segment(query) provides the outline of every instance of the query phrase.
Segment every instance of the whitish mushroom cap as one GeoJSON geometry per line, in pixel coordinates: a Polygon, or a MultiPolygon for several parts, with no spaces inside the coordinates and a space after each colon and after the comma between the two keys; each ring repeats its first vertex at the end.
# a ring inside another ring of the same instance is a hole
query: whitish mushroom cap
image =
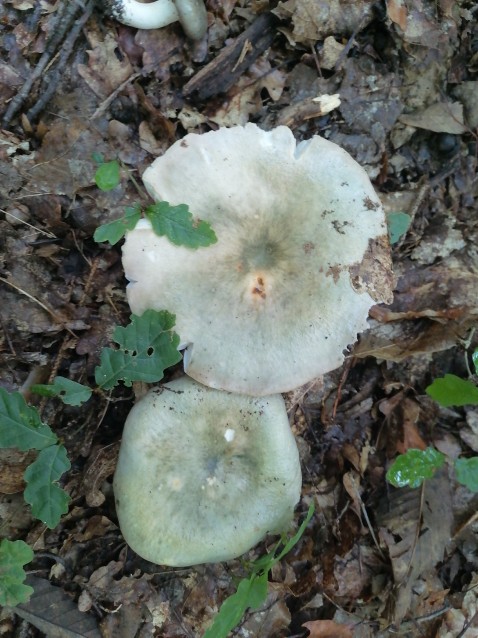
{"type": "Polygon", "coordinates": [[[384,213],[365,171],[340,147],[318,136],[298,144],[287,126],[266,132],[250,124],[200,135],[190,134],[175,144],[146,170],[142,178],[152,198],[173,204],[186,203],[194,215],[211,223],[219,242],[198,251],[176,246],[154,233],[146,219],[127,235],[122,257],[128,281],[127,293],[131,310],[138,315],[148,308],[165,309],[176,314],[176,329],[185,347],[185,369],[187,374],[206,385],[244,394],[263,395],[287,391],[341,365],[344,350],[366,326],[369,308],[377,302],[391,302],[391,265],[384,213]]]}
{"type": "Polygon", "coordinates": [[[209,389],[186,377],[152,390],[134,406],[126,421],[114,483],[117,512],[122,532],[129,545],[143,558],[159,564],[181,566],[226,560],[241,555],[261,540],[266,533],[283,531],[292,519],[294,507],[300,498],[301,476],[298,452],[289,424],[283,400],[280,395],[256,398],[209,389]]]}

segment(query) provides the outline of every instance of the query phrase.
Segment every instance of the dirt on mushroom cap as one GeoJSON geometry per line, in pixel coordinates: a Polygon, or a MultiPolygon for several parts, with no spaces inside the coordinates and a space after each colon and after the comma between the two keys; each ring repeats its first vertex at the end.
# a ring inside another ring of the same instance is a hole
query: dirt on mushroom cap
{"type": "Polygon", "coordinates": [[[368,310],[374,303],[391,301],[391,266],[383,209],[364,170],[341,148],[318,136],[297,145],[291,130],[283,126],[266,133],[253,124],[199,135],[189,135],[169,149],[142,177],[153,199],[188,204],[194,215],[211,223],[219,240],[216,245],[196,251],[171,245],[166,239],[156,236],[145,223],[128,234],[122,257],[127,278],[132,282],[128,287],[128,300],[133,311],[140,315],[146,308],[167,309],[176,314],[178,332],[186,348],[185,369],[190,376],[211,387],[255,395],[287,391],[342,364],[344,350],[367,325],[368,310]]]}

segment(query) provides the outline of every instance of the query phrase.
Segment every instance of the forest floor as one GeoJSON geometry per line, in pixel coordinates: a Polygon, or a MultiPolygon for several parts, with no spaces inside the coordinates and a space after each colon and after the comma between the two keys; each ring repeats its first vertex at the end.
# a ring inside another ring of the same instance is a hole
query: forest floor
{"type": "MultiPolygon", "coordinates": [[[[240,560],[185,569],[163,568],[143,560],[127,547],[118,528],[112,493],[112,479],[125,418],[133,403],[132,388],[119,387],[108,400],[98,392],[81,408],[30,394],[31,383],[46,383],[58,374],[82,383],[90,383],[102,348],[110,344],[113,327],[126,324],[129,316],[120,248],[93,242],[96,227],[118,217],[139,198],[131,179],[124,179],[110,192],[99,191],[94,180],[98,157],[121,162],[123,176],[138,179],[150,162],[186,134],[254,122],[266,130],[285,123],[300,141],[317,133],[342,146],[366,169],[389,215],[399,212],[410,215],[410,227],[393,245],[395,296],[392,305],[372,308],[370,323],[342,367],[285,397],[303,466],[303,497],[296,513],[296,528],[313,502],[317,510],[297,546],[271,571],[267,601],[262,610],[247,613],[232,635],[259,638],[367,638],[371,637],[476,638],[478,634],[478,497],[453,477],[453,460],[478,453],[478,409],[473,406],[442,408],[424,392],[433,380],[449,372],[467,379],[478,340],[478,187],[477,178],[478,82],[478,14],[476,2],[461,0],[329,0],[290,0],[277,4],[269,1],[207,0],[209,31],[203,41],[191,43],[177,24],[152,32],[126,27],[101,14],[92,1],[4,0],[0,7],[0,279],[0,385],[8,391],[21,390],[65,445],[72,465],[61,481],[71,498],[69,510],[53,530],[33,518],[23,499],[23,473],[33,455],[8,450],[0,455],[0,537],[28,541],[36,556],[26,568],[36,591],[29,604],[1,611],[0,636],[201,637],[248,567],[240,560]],[[419,489],[394,489],[384,474],[397,454],[430,446],[443,452],[450,463],[419,489]]],[[[250,559],[264,554],[275,539],[268,539],[250,552],[250,559]]]]}

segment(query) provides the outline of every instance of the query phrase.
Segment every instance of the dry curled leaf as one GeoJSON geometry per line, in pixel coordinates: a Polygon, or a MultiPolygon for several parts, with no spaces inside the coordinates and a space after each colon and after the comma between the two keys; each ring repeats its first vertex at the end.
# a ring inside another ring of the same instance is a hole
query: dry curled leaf
{"type": "Polygon", "coordinates": [[[407,25],[407,21],[408,13],[407,8],[404,4],[403,0],[388,0],[386,4],[387,8],[387,14],[391,21],[398,25],[405,32],[407,25]]]}
{"type": "Polygon", "coordinates": [[[309,638],[353,638],[352,628],[348,625],[337,624],[337,623],[331,620],[317,620],[304,623],[302,626],[310,631],[309,638]]]}
{"type": "Polygon", "coordinates": [[[309,44],[334,33],[345,33],[350,34],[359,28],[365,26],[372,18],[372,13],[370,9],[372,4],[369,0],[299,0],[288,0],[279,4],[273,12],[282,19],[291,18],[293,25],[292,37],[297,42],[309,44]]]}

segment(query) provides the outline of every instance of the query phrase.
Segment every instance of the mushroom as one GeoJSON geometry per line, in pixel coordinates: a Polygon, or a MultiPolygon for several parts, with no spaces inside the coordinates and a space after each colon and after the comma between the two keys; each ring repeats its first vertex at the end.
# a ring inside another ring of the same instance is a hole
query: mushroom
{"type": "Polygon", "coordinates": [[[117,513],[124,538],[134,551],[149,561],[170,566],[182,566],[227,560],[243,554],[263,538],[267,532],[284,532],[292,518],[294,507],[300,498],[301,476],[298,452],[288,421],[283,399],[280,395],[256,398],[209,389],[185,377],[149,391],[133,408],[127,418],[114,480],[117,513]]]}
{"type": "Polygon", "coordinates": [[[250,123],[244,127],[224,128],[201,135],[190,134],[177,142],[144,172],[143,181],[152,198],[173,204],[186,203],[194,215],[210,223],[219,240],[214,245],[197,251],[177,246],[154,233],[147,218],[126,235],[123,257],[129,305],[136,315],[148,309],[167,309],[176,314],[176,328],[183,341],[185,373],[209,387],[258,396],[289,391],[339,366],[343,360],[343,351],[366,327],[369,308],[377,302],[391,302],[392,275],[390,253],[384,214],[379,200],[364,170],[340,147],[318,136],[297,144],[291,130],[282,126],[267,132],[250,123]]]}
{"type": "Polygon", "coordinates": [[[179,20],[186,34],[192,39],[199,40],[205,35],[207,28],[207,14],[203,0],[158,0],[148,3],[140,2],[136,0],[107,0],[106,5],[111,15],[121,23],[141,29],[157,29],[179,20]]]}

